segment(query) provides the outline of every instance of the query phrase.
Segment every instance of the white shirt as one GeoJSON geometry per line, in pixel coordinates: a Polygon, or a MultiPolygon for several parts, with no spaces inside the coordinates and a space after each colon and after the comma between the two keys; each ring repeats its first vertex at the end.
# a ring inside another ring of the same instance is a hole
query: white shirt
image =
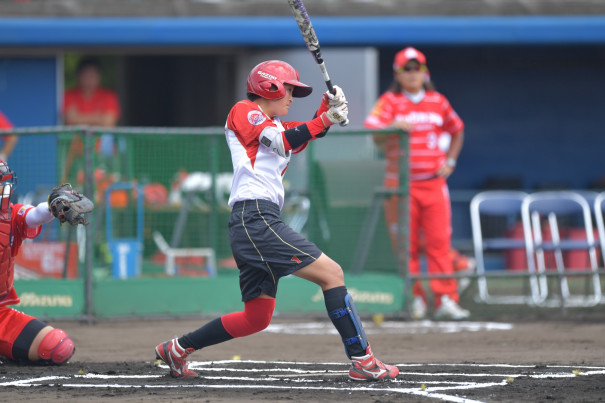
{"type": "Polygon", "coordinates": [[[245,100],[237,103],[230,111],[225,127],[226,139],[231,152],[234,173],[230,197],[228,203],[231,207],[238,201],[256,199],[261,199],[273,202],[282,208],[284,201],[284,190],[282,179],[290,160],[291,152],[276,152],[275,144],[282,141],[282,133],[285,129],[284,125],[278,117],[271,118],[263,112],[259,105],[251,101],[245,100]],[[261,132],[263,139],[261,143],[261,132]]]}

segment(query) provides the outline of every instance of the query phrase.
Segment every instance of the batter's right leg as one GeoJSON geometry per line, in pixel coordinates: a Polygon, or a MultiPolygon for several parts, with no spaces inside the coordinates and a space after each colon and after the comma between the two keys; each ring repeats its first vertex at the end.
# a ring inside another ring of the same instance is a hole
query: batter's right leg
{"type": "Polygon", "coordinates": [[[372,380],[393,379],[398,375],[399,371],[397,367],[384,364],[376,358],[372,352],[352,297],[348,292],[344,283],[344,276],[339,265],[323,253],[315,262],[295,272],[297,276],[313,282],[322,287],[327,312],[333,324],[340,335],[345,348],[346,354],[352,363],[349,373],[350,379],[363,381],[372,380]]]}

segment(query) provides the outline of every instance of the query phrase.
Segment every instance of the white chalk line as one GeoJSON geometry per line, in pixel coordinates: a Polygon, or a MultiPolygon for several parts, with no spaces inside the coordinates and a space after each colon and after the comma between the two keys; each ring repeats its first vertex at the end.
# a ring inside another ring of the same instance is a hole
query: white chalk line
{"type": "MultiPolygon", "coordinates": [[[[37,382],[50,380],[65,379],[70,379],[69,377],[61,376],[45,376],[47,377],[42,377],[32,378],[20,380],[1,383],[0,382],[0,386],[30,386],[32,385],[28,385],[32,382],[37,382]]],[[[40,385],[42,384],[38,384],[36,385],[40,385]]]]}
{"type": "MultiPolygon", "coordinates": [[[[249,363],[253,364],[294,365],[317,365],[317,362],[313,362],[281,361],[271,361],[249,360],[217,360],[215,361],[189,361],[190,367],[193,363],[198,366],[202,366],[220,364],[228,364],[249,363]]],[[[320,363],[323,365],[350,365],[350,363],[346,363],[341,361],[342,362],[326,362],[320,363]]]]}
{"type": "MultiPolygon", "coordinates": [[[[201,369],[201,367],[219,364],[237,364],[244,363],[255,364],[288,365],[312,365],[349,366],[351,363],[343,362],[325,362],[319,363],[315,362],[293,361],[275,361],[253,360],[218,360],[214,361],[189,361],[190,366],[195,364],[197,368],[201,369]]],[[[399,367],[413,367],[436,366],[467,367],[489,368],[493,367],[512,368],[540,368],[540,366],[533,364],[516,364],[494,363],[400,363],[395,365],[399,367]]],[[[548,365],[547,368],[579,368],[601,370],[605,370],[605,366],[568,365],[548,365]]],[[[164,364],[160,364],[165,368],[168,368],[164,364]]]]}
{"type": "MultiPolygon", "coordinates": [[[[254,378],[246,377],[231,377],[223,376],[225,377],[211,376],[204,376],[203,379],[216,380],[225,380],[229,381],[234,380],[239,380],[255,382],[272,381],[283,381],[283,377],[293,377],[299,375],[277,375],[274,377],[254,378]]],[[[293,382],[300,383],[309,382],[314,383],[324,382],[323,380],[319,379],[294,378],[289,380],[289,382],[293,382]]],[[[316,376],[320,374],[315,375],[310,376],[316,376]]]]}
{"type": "MultiPolygon", "coordinates": [[[[330,376],[348,374],[348,370],[344,371],[332,370],[308,370],[292,368],[264,368],[256,369],[244,368],[212,367],[213,368],[204,367],[203,371],[214,372],[237,372],[260,373],[265,373],[284,372],[292,374],[296,374],[326,376],[330,376]]],[[[419,372],[405,372],[405,376],[427,376],[432,377],[449,376],[472,377],[509,377],[524,376],[519,374],[505,374],[475,373],[437,372],[433,373],[419,372]]],[[[202,369],[193,364],[196,362],[192,362],[188,365],[190,369],[202,369]]],[[[170,369],[166,364],[160,364],[158,367],[165,369],[170,369]]]]}
{"type": "MultiPolygon", "coordinates": [[[[71,388],[114,388],[130,389],[186,388],[223,389],[256,389],[279,390],[302,390],[307,391],[311,390],[324,391],[328,390],[356,392],[357,391],[367,391],[406,394],[419,395],[437,399],[444,401],[460,403],[483,403],[480,401],[474,400],[433,392],[428,388],[424,390],[420,388],[392,388],[358,387],[347,387],[341,388],[337,387],[289,386],[267,385],[243,385],[239,384],[227,385],[196,384],[190,385],[134,385],[112,384],[74,384],[64,383],[59,386],[71,388]]],[[[475,384],[463,388],[465,389],[472,389],[506,385],[506,380],[499,383],[475,384]]],[[[434,388],[434,391],[461,389],[459,388],[434,388]]],[[[55,386],[53,384],[48,386],[55,386]]]]}
{"type": "MultiPolygon", "coordinates": [[[[446,372],[436,372],[432,373],[420,372],[405,372],[405,376],[417,376],[440,377],[446,376],[455,377],[482,378],[490,377],[495,378],[511,378],[520,377],[543,378],[561,378],[576,377],[575,373],[555,373],[551,372],[542,374],[535,374],[495,373],[468,373],[446,372]]],[[[310,376],[312,375],[321,376],[330,376],[347,374],[349,371],[321,370],[302,370],[290,368],[245,369],[230,368],[204,368],[204,371],[215,372],[245,372],[256,373],[279,372],[287,372],[292,374],[283,376],[293,376],[299,374],[310,376]]],[[[169,369],[167,365],[161,365],[158,367],[169,369]]],[[[605,371],[592,371],[596,374],[605,372],[605,371]]],[[[198,369],[190,365],[189,368],[194,369],[198,369]]],[[[582,372],[578,374],[587,374],[586,372],[582,372]]]]}
{"type": "MultiPolygon", "coordinates": [[[[188,364],[191,369],[199,369],[207,371],[248,372],[290,372],[294,374],[300,374],[321,376],[345,374],[349,371],[325,370],[304,370],[289,368],[244,369],[240,368],[205,368],[209,365],[246,363],[270,365],[316,365],[319,363],[305,362],[294,362],[243,360],[222,360],[220,361],[193,361],[188,364]]],[[[572,377],[587,374],[593,375],[600,374],[605,371],[605,367],[595,366],[577,366],[549,365],[548,368],[565,368],[578,370],[580,368],[597,370],[597,372],[585,371],[578,374],[570,373],[520,374],[457,373],[439,372],[435,373],[417,372],[406,372],[405,375],[432,376],[451,376],[474,377],[514,377],[525,376],[538,378],[561,377],[559,378],[572,377]]],[[[462,364],[458,363],[442,364],[435,363],[425,364],[413,363],[415,364],[402,364],[395,364],[400,367],[443,366],[459,367],[496,368],[539,368],[534,365],[510,364],[462,364]]],[[[339,362],[340,363],[321,363],[322,365],[347,366],[351,364],[339,362]]],[[[159,367],[168,369],[168,365],[160,364],[159,367]]],[[[295,376],[294,375],[283,375],[275,375],[284,377],[295,376]]]]}
{"type": "Polygon", "coordinates": [[[123,379],[137,379],[156,378],[160,378],[164,376],[162,375],[118,375],[96,374],[89,373],[87,374],[79,374],[73,375],[77,378],[81,378],[104,379],[116,379],[114,378],[123,379]]]}
{"type": "MultiPolygon", "coordinates": [[[[73,376],[76,378],[99,379],[153,379],[162,378],[166,375],[115,375],[93,374],[77,374],[73,376]]],[[[280,379],[276,377],[265,377],[261,378],[245,377],[239,377],[235,376],[231,377],[227,376],[206,376],[205,374],[204,379],[217,380],[235,380],[256,382],[263,381],[279,381],[280,379]]],[[[291,376],[300,376],[292,374],[291,376]]],[[[169,367],[165,366],[166,370],[169,367]]]]}
{"type": "MultiPolygon", "coordinates": [[[[294,368],[245,369],[231,368],[202,368],[205,371],[250,372],[289,372],[289,374],[279,374],[263,378],[218,376],[214,377],[202,377],[206,379],[233,381],[247,381],[256,383],[247,385],[237,384],[214,385],[208,384],[158,384],[136,385],[116,383],[93,384],[87,383],[39,383],[46,381],[68,380],[73,378],[114,380],[119,379],[158,379],[166,376],[152,374],[142,375],[75,374],[73,377],[57,376],[40,377],[0,383],[0,386],[13,386],[26,387],[59,385],[63,387],[80,388],[131,388],[135,389],[148,388],[154,389],[171,388],[192,388],[233,389],[238,388],[282,390],[327,390],[357,392],[367,391],[418,395],[442,401],[461,403],[480,403],[478,401],[450,395],[442,392],[460,391],[508,385],[509,378],[529,377],[538,379],[551,378],[568,378],[579,376],[601,375],[605,374],[605,367],[585,366],[566,366],[560,365],[546,366],[503,364],[407,364],[408,366],[431,365],[448,365],[462,367],[497,367],[551,369],[558,368],[573,369],[570,373],[552,372],[537,374],[482,374],[438,372],[440,373],[408,372],[401,374],[405,376],[436,377],[440,376],[467,377],[496,377],[505,378],[499,382],[443,381],[425,381],[401,379],[392,380],[381,383],[374,383],[369,386],[347,387],[272,385],[262,385],[255,382],[272,381],[280,381],[279,377],[310,376],[318,377],[340,375],[347,371],[319,370],[301,370],[294,368]],[[422,385],[410,388],[394,387],[380,387],[386,384],[409,384],[422,385]]],[[[280,364],[292,365],[301,363],[291,362],[251,361],[230,360],[221,362],[226,364],[259,363],[275,365],[280,364]]],[[[289,379],[290,382],[322,382],[322,380],[308,380],[300,379],[289,379]]],[[[216,361],[199,362],[200,366],[219,363],[216,361]]],[[[317,365],[328,363],[306,363],[317,365]]],[[[348,365],[341,363],[334,363],[338,365],[348,365]]],[[[165,365],[159,366],[168,369],[165,365]]]]}
{"type": "MultiPolygon", "coordinates": [[[[538,369],[542,366],[540,366],[533,364],[526,365],[522,364],[491,364],[469,363],[470,364],[462,363],[429,363],[425,364],[397,364],[397,366],[433,366],[472,367],[484,367],[488,368],[492,367],[515,368],[534,368],[538,369]]],[[[588,369],[605,370],[605,366],[566,365],[548,365],[544,367],[551,368],[581,368],[588,369]]]]}
{"type": "MultiPolygon", "coordinates": [[[[408,322],[392,321],[385,321],[378,325],[370,321],[363,325],[366,334],[412,334],[445,333],[476,332],[481,331],[500,331],[513,329],[513,324],[508,323],[488,322],[454,321],[450,322],[425,320],[421,321],[408,322]]],[[[305,323],[283,324],[271,324],[263,331],[268,333],[283,334],[316,335],[337,334],[336,330],[330,322],[303,322],[305,323]]]]}
{"type": "MultiPolygon", "coordinates": [[[[325,370],[310,370],[290,368],[278,368],[256,369],[229,368],[221,368],[213,367],[211,368],[203,368],[204,371],[217,372],[249,372],[253,373],[264,372],[289,372],[299,374],[327,373],[335,375],[347,374],[349,370],[345,371],[325,370]]],[[[195,366],[190,363],[189,368],[194,370],[199,368],[195,366]]],[[[158,367],[168,369],[168,365],[163,364],[158,367]]]]}
{"type": "Polygon", "coordinates": [[[603,375],[605,375],[605,370],[591,371],[587,371],[583,372],[578,370],[578,372],[577,373],[565,374],[548,374],[532,375],[528,375],[529,377],[536,378],[569,378],[577,376],[603,375]]]}

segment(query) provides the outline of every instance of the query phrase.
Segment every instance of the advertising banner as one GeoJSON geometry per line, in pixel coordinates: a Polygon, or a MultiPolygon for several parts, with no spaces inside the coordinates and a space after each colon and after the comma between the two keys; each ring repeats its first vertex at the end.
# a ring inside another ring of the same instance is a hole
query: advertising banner
{"type": "Polygon", "coordinates": [[[40,318],[79,318],[84,312],[84,287],[83,280],[78,279],[74,280],[40,279],[35,280],[16,280],[14,286],[21,300],[19,305],[14,306],[14,308],[30,315],[40,318]]]}

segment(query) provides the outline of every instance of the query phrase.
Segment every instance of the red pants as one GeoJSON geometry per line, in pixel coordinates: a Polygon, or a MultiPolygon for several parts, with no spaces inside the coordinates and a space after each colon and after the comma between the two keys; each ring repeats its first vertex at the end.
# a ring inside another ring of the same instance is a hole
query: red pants
{"type": "MultiPolygon", "coordinates": [[[[424,237],[428,274],[453,274],[453,268],[450,253],[452,231],[451,226],[451,210],[448,187],[446,181],[441,177],[427,180],[410,182],[409,224],[410,238],[409,272],[413,274],[420,274],[420,234],[422,233],[424,237]]],[[[457,283],[456,279],[430,279],[429,284],[437,306],[440,302],[441,296],[447,295],[458,303],[457,283]]],[[[397,232],[399,198],[393,197],[384,202],[385,216],[394,250],[398,250],[396,236],[397,232]]],[[[414,296],[421,296],[426,299],[426,296],[420,281],[415,281],[412,290],[414,296]]]]}
{"type": "Polygon", "coordinates": [[[13,346],[15,341],[27,324],[35,318],[14,309],[5,306],[0,308],[0,356],[6,357],[11,359],[15,359],[12,354],[13,350],[13,346]]]}

